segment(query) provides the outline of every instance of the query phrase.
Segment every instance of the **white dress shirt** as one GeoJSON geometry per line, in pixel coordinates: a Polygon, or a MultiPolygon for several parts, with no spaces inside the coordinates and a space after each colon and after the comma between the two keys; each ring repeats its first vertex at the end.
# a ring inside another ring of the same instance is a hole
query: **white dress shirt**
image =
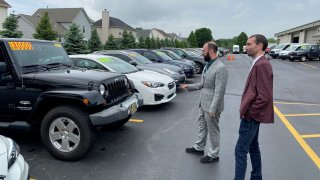
{"type": "Polygon", "coordinates": [[[255,64],[263,55],[259,55],[261,56],[256,57],[252,63],[252,65],[249,72],[251,72],[251,70],[255,64]]]}

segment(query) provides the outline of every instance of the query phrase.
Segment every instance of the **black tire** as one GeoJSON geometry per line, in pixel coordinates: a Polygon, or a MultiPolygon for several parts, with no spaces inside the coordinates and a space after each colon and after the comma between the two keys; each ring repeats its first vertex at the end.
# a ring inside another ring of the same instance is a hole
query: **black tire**
{"type": "Polygon", "coordinates": [[[95,137],[95,130],[92,126],[88,114],[80,109],[72,106],[59,106],[49,111],[45,116],[41,124],[41,128],[40,132],[42,141],[48,151],[55,157],[62,160],[73,161],[78,160],[85,156],[92,148],[94,143],[95,137]],[[74,137],[79,134],[78,139],[79,137],[79,143],[73,143],[78,145],[74,149],[69,152],[65,152],[56,147],[60,140],[56,140],[55,142],[52,142],[51,139],[53,132],[50,136],[50,127],[52,131],[52,128],[58,131],[57,134],[61,135],[61,147],[63,146],[62,132],[68,131],[68,135],[68,140],[64,139],[64,142],[68,141],[68,147],[73,144],[72,140],[69,141],[69,135],[76,135],[72,137],[74,137]],[[72,132],[69,132],[68,127],[69,124],[73,125],[74,129],[72,132]],[[60,131],[57,124],[61,125],[65,125],[63,131],[60,131]],[[72,121],[66,121],[70,119],[72,121]],[[68,124],[64,123],[68,122],[68,124]]]}
{"type": "Polygon", "coordinates": [[[201,63],[197,62],[196,63],[196,74],[201,74],[203,69],[203,65],[201,63]]]}
{"type": "Polygon", "coordinates": [[[303,54],[300,58],[301,61],[303,62],[307,61],[307,57],[304,55],[303,54]]]}

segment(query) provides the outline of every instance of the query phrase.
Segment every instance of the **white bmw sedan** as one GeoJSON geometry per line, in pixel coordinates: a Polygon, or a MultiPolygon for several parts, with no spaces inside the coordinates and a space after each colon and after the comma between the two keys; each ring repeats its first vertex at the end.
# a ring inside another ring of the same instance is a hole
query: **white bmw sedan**
{"type": "Polygon", "coordinates": [[[118,58],[111,56],[100,55],[92,54],[87,54],[85,55],[71,55],[69,56],[75,66],[80,68],[101,70],[115,72],[120,73],[126,75],[128,79],[132,81],[134,85],[136,90],[140,93],[143,99],[143,105],[153,105],[165,103],[171,101],[176,95],[176,85],[174,81],[171,77],[153,71],[143,70],[139,70],[134,66],[118,58]]]}
{"type": "Polygon", "coordinates": [[[18,145],[11,139],[0,135],[0,180],[26,180],[28,179],[29,167],[28,165],[25,161],[23,157],[20,153],[20,150],[18,145]]]}

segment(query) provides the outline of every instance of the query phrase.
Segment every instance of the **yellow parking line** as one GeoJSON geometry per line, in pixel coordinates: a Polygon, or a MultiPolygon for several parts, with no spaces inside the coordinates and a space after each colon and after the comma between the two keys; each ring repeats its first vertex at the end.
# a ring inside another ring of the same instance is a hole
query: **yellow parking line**
{"type": "Polygon", "coordinates": [[[295,117],[310,116],[320,116],[320,113],[315,113],[311,114],[285,114],[282,116],[289,117],[295,117]]]}
{"type": "Polygon", "coordinates": [[[143,123],[144,121],[145,120],[134,119],[130,119],[129,122],[143,123]]]}
{"type": "Polygon", "coordinates": [[[320,134],[311,134],[309,135],[301,135],[302,138],[320,138],[320,134]]]}
{"type": "Polygon", "coordinates": [[[28,179],[31,180],[35,180],[37,179],[31,178],[28,179]]]}
{"type": "Polygon", "coordinates": [[[274,104],[278,104],[289,105],[299,105],[314,106],[320,106],[320,104],[305,103],[293,102],[285,102],[278,101],[274,102],[274,104]]]}
{"type": "Polygon", "coordinates": [[[276,114],[277,114],[280,119],[292,134],[296,140],[297,140],[300,145],[305,151],[307,154],[313,161],[320,170],[320,159],[317,155],[313,150],[300,135],[296,130],[286,118],[280,111],[276,106],[274,106],[274,110],[276,114]]]}
{"type": "Polygon", "coordinates": [[[301,64],[315,69],[319,69],[317,67],[307,64],[300,62],[299,63],[301,64]]]}

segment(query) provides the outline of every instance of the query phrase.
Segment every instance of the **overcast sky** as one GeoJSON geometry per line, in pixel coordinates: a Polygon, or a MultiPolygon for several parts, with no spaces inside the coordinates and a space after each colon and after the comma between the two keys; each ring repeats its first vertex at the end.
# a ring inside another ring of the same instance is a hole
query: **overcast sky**
{"type": "Polygon", "coordinates": [[[16,14],[26,14],[31,15],[39,8],[68,8],[83,7],[87,13],[89,17],[95,20],[101,19],[101,13],[105,8],[110,12],[110,16],[118,18],[122,20],[133,27],[141,27],[145,29],[158,28],[163,30],[168,33],[174,32],[183,36],[187,37],[191,31],[203,27],[210,28],[214,39],[225,38],[231,38],[239,35],[242,31],[249,35],[257,33],[263,34],[269,38],[275,36],[273,34],[314,21],[320,20],[320,0],[223,0],[4,0],[12,6],[9,12],[15,11],[16,14]]]}

